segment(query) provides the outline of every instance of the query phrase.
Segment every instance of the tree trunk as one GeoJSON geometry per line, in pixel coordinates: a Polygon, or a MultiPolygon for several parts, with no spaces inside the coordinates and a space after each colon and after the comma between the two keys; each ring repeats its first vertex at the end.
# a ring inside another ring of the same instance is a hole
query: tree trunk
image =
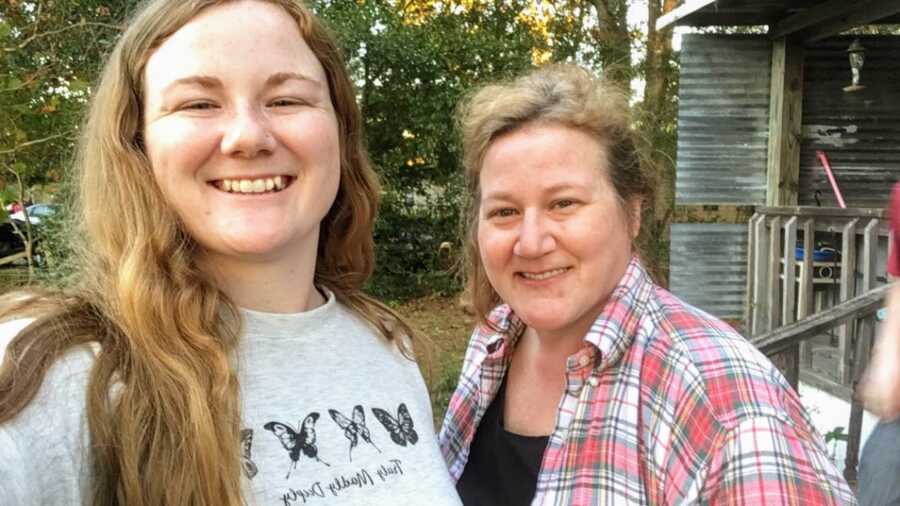
{"type": "Polygon", "coordinates": [[[672,99],[677,78],[677,71],[673,63],[672,37],[673,31],[671,27],[661,30],[656,29],[657,20],[677,6],[677,0],[648,0],[648,17],[646,59],[643,67],[645,83],[644,95],[638,116],[644,138],[645,160],[648,170],[654,172],[657,178],[657,194],[650,213],[643,221],[644,225],[650,227],[646,235],[649,239],[644,247],[647,260],[652,266],[658,280],[664,284],[668,278],[668,261],[669,227],[674,210],[675,170],[675,136],[676,106],[672,99]]]}
{"type": "Polygon", "coordinates": [[[604,76],[617,84],[630,95],[631,81],[635,74],[632,61],[631,48],[632,39],[627,20],[628,0],[587,0],[587,4],[593,6],[599,21],[599,27],[592,31],[595,46],[602,56],[602,61],[604,76]]]}

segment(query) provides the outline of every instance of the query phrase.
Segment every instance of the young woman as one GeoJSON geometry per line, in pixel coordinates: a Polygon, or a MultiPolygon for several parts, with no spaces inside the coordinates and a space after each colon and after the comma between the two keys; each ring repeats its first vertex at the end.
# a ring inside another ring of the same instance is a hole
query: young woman
{"type": "Polygon", "coordinates": [[[389,309],[360,293],[373,265],[372,227],[379,190],[362,144],[361,121],[348,75],[332,37],[298,0],[151,0],[136,14],[110,57],[94,94],[78,160],[83,259],[79,285],[66,293],[16,294],[6,299],[5,315],[16,318],[0,328],[6,348],[0,378],[0,504],[240,505],[245,504],[459,504],[433,435],[427,390],[413,360],[409,329],[389,309]]]}
{"type": "Polygon", "coordinates": [[[442,448],[465,505],[726,504],[842,504],[855,502],[846,484],[827,457],[822,439],[816,434],[795,393],[769,361],[727,325],[682,302],[652,282],[634,251],[643,203],[651,201],[652,185],[638,163],[625,95],[575,66],[550,66],[506,84],[489,86],[476,93],[462,110],[464,158],[470,190],[469,279],[476,313],[483,319],[471,338],[458,387],[451,400],[441,435],[442,448]]]}

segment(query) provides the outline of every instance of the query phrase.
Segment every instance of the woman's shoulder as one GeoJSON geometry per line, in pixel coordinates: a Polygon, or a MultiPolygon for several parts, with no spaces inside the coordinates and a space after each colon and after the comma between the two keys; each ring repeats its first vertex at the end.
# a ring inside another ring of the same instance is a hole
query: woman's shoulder
{"type": "Polygon", "coordinates": [[[0,322],[0,351],[2,351],[5,356],[5,352],[10,342],[24,329],[36,319],[34,318],[19,318],[0,322]]]}
{"type": "MultiPolygon", "coordinates": [[[[83,411],[82,407],[75,404],[84,398],[88,378],[95,359],[96,349],[91,345],[85,344],[71,347],[50,365],[42,382],[37,394],[30,404],[17,417],[27,417],[33,414],[46,417],[51,411],[83,411]]],[[[23,318],[0,322],[0,351],[5,359],[13,340],[34,322],[36,318],[23,318]]]]}
{"type": "MultiPolygon", "coordinates": [[[[49,367],[36,394],[24,408],[8,421],[0,424],[0,454],[16,463],[10,474],[0,478],[0,502],[10,497],[15,498],[11,504],[33,501],[41,502],[51,497],[67,503],[80,498],[81,484],[87,475],[86,457],[89,445],[85,413],[87,385],[94,358],[93,349],[85,345],[70,348],[49,367]],[[52,475],[47,474],[47,465],[55,466],[52,475]]],[[[13,339],[34,322],[34,318],[10,320],[0,324],[0,352],[5,356],[13,339]]]]}
{"type": "Polygon", "coordinates": [[[705,405],[712,409],[720,420],[738,420],[745,416],[783,416],[793,408],[791,398],[793,392],[784,377],[771,361],[747,339],[726,322],[684,302],[661,288],[656,299],[658,315],[653,319],[654,327],[648,348],[662,352],[679,374],[682,384],[691,386],[690,398],[705,397],[705,405]]]}

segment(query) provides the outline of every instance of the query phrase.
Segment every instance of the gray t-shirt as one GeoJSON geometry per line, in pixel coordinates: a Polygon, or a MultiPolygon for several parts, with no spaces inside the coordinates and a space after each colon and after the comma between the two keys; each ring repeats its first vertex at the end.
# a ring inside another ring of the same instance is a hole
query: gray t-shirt
{"type": "MultiPolygon", "coordinates": [[[[241,385],[243,427],[241,433],[244,495],[249,505],[460,505],[459,500],[437,445],[427,391],[416,365],[401,355],[395,346],[378,337],[371,327],[330,296],[326,304],[308,312],[287,315],[244,311],[245,335],[235,360],[241,385]]],[[[88,438],[84,413],[85,387],[94,355],[88,347],[74,349],[53,365],[35,400],[11,422],[0,426],[0,505],[77,504],[85,500],[89,489],[88,438]]],[[[29,322],[23,320],[0,325],[0,349],[29,322]]]]}

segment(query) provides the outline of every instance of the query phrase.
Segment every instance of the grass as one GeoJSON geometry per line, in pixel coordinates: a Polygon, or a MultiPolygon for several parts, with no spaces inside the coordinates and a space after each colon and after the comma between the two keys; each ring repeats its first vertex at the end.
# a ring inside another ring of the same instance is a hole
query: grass
{"type": "Polygon", "coordinates": [[[400,304],[396,309],[406,318],[416,332],[432,341],[433,351],[430,364],[423,364],[423,374],[428,384],[432,402],[435,426],[439,427],[451,395],[455,389],[467,343],[474,325],[474,318],[463,311],[456,298],[429,296],[400,304]]]}

